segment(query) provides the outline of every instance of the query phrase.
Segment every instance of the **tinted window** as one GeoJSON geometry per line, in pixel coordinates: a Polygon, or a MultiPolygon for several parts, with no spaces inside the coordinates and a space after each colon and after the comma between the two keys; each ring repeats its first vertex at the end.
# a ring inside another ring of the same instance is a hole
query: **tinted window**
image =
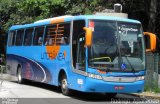
{"type": "Polygon", "coordinates": [[[29,29],[26,29],[25,34],[24,40],[24,44],[22,45],[29,46],[30,46],[32,42],[32,38],[33,28],[29,29]]]}
{"type": "Polygon", "coordinates": [[[24,30],[18,30],[17,33],[16,40],[16,44],[14,45],[18,46],[21,46],[23,41],[24,30]]]}
{"type": "Polygon", "coordinates": [[[70,23],[64,23],[62,24],[56,24],[48,26],[47,27],[46,29],[45,42],[44,44],[47,45],[55,45],[53,44],[60,45],[64,45],[69,44],[70,29],[70,23]]]}
{"type": "Polygon", "coordinates": [[[73,62],[73,66],[77,69],[84,70],[85,63],[84,65],[85,59],[84,60],[85,56],[84,58],[85,55],[85,49],[84,45],[85,39],[84,41],[85,37],[84,39],[85,35],[85,30],[84,32],[83,27],[85,27],[85,21],[83,20],[77,20],[79,21],[74,21],[73,26],[73,31],[72,46],[73,62]]]}
{"type": "Polygon", "coordinates": [[[12,31],[9,33],[9,37],[8,40],[9,38],[8,45],[9,46],[13,46],[15,42],[16,32],[17,31],[12,31]]]}
{"type": "Polygon", "coordinates": [[[43,35],[44,31],[44,27],[38,27],[35,29],[34,36],[33,45],[38,45],[36,46],[41,45],[42,45],[43,35]]]}

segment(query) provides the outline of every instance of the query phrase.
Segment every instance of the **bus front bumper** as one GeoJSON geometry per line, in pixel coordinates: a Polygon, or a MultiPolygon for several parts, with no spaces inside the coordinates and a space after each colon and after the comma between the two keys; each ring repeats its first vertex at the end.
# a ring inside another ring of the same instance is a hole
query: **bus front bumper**
{"type": "Polygon", "coordinates": [[[85,83],[84,88],[83,86],[83,91],[86,92],[104,92],[108,93],[106,92],[113,93],[139,93],[143,91],[144,89],[144,80],[137,81],[133,82],[109,82],[101,80],[99,80],[87,77],[85,83]]]}

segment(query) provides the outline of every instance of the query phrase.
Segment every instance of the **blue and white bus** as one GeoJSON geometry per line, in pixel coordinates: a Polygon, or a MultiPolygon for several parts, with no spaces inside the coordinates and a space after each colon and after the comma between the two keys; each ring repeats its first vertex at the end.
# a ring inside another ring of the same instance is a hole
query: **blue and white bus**
{"type": "Polygon", "coordinates": [[[57,86],[61,86],[62,93],[65,95],[70,95],[71,89],[86,92],[107,93],[113,96],[119,93],[138,93],[144,91],[145,61],[145,51],[143,35],[142,27],[140,22],[136,20],[127,19],[123,18],[106,16],[88,15],[82,15],[80,16],[64,16],[52,18],[47,19],[38,21],[31,24],[20,25],[16,25],[12,26],[9,30],[8,36],[7,51],[7,66],[11,75],[17,76],[19,83],[23,83],[26,79],[49,84],[57,86]]]}

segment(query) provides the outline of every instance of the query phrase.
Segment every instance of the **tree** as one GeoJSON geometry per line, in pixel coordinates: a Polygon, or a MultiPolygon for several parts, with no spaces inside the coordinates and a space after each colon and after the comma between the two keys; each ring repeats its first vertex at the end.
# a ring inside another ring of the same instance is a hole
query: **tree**
{"type": "Polygon", "coordinates": [[[149,15],[150,13],[149,18],[150,18],[149,21],[148,27],[148,31],[151,32],[155,33],[156,27],[156,23],[157,9],[157,0],[150,0],[150,8],[149,15]]]}
{"type": "Polygon", "coordinates": [[[11,25],[18,24],[30,23],[34,21],[51,17],[57,16],[64,15],[68,7],[67,1],[65,0],[13,0],[0,0],[0,19],[1,20],[0,23],[4,29],[4,30],[8,30],[8,29],[11,25]]]}
{"type": "MultiPolygon", "coordinates": [[[[7,30],[8,28],[10,23],[8,23],[9,20],[11,15],[17,11],[16,5],[12,5],[15,4],[16,4],[21,0],[13,0],[15,1],[11,0],[0,0],[0,24],[2,27],[2,29],[7,30]]],[[[16,18],[15,16],[14,18],[16,18]]]]}
{"type": "Polygon", "coordinates": [[[155,22],[156,27],[155,32],[158,36],[160,39],[160,2],[157,2],[157,10],[156,23],[155,22]]]}

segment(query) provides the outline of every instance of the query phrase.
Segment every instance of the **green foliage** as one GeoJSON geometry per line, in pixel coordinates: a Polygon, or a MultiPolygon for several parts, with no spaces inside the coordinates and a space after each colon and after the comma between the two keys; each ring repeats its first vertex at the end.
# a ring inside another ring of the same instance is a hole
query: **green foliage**
{"type": "Polygon", "coordinates": [[[62,15],[64,15],[66,10],[68,7],[66,3],[66,0],[13,0],[0,0],[1,4],[0,2],[0,26],[1,24],[4,29],[4,30],[8,30],[8,29],[11,25],[18,24],[30,23],[34,21],[51,17],[62,15]]]}
{"type": "Polygon", "coordinates": [[[154,79],[149,81],[147,78],[144,89],[144,91],[149,92],[160,93],[160,89],[158,85],[158,80],[154,79]]]}
{"type": "MultiPolygon", "coordinates": [[[[105,9],[107,8],[109,9],[113,9],[114,2],[115,3],[120,2],[123,6],[123,12],[127,13],[129,14],[129,18],[136,19],[140,20],[142,23],[145,31],[149,30],[148,29],[148,22],[150,17],[149,16],[150,4],[151,0],[140,0],[142,1],[136,0],[0,0],[0,27],[1,25],[3,29],[7,31],[10,26],[15,24],[19,24],[30,23],[37,20],[44,19],[57,16],[66,15],[75,15],[88,14],[92,14],[96,12],[100,12],[105,9]]],[[[159,24],[159,15],[158,13],[156,25],[158,28],[159,24]]],[[[160,6],[160,4],[158,4],[158,8],[157,11],[159,10],[160,6]]],[[[160,29],[156,28],[156,31],[160,31],[160,29]]]]}
{"type": "Polygon", "coordinates": [[[72,15],[89,14],[93,14],[93,13],[98,11],[99,12],[106,8],[113,8],[113,2],[114,4],[116,0],[13,0],[0,0],[1,4],[0,2],[0,25],[2,25],[3,29],[7,31],[10,26],[13,25],[18,24],[31,23],[34,21],[41,20],[39,19],[44,19],[57,16],[66,15],[72,15]]]}
{"type": "MultiPolygon", "coordinates": [[[[150,18],[150,8],[151,0],[0,0],[0,26],[6,31],[8,31],[8,28],[13,25],[18,24],[31,23],[38,20],[53,17],[64,15],[71,15],[92,14],[96,12],[100,12],[106,8],[110,9],[114,9],[113,8],[114,3],[120,2],[123,6],[123,12],[128,13],[129,17],[129,18],[134,19],[140,20],[142,22],[144,31],[150,30],[148,29],[148,25],[150,18]]],[[[160,27],[159,16],[160,18],[160,13],[157,13],[156,22],[155,27],[156,25],[156,33],[160,32],[159,25],[160,27]]],[[[160,3],[158,2],[157,10],[158,12],[160,9],[160,3]]]]}
{"type": "Polygon", "coordinates": [[[156,93],[160,93],[160,88],[156,87],[156,89],[155,87],[153,91],[156,93]]]}
{"type": "Polygon", "coordinates": [[[147,87],[146,85],[144,91],[147,92],[149,92],[160,93],[160,88],[158,87],[154,87],[152,88],[148,85],[147,87]]]}

